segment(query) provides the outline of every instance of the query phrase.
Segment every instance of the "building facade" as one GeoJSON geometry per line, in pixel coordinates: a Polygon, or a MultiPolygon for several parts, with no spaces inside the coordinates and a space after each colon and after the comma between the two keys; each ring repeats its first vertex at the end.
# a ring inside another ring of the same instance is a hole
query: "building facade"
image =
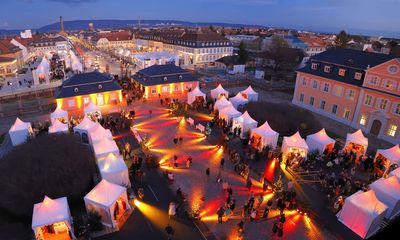
{"type": "Polygon", "coordinates": [[[13,76],[20,69],[21,69],[24,64],[24,58],[22,49],[12,43],[10,40],[6,39],[1,39],[0,42],[0,76],[2,77],[13,76]]]}
{"type": "Polygon", "coordinates": [[[93,39],[95,47],[105,50],[120,48],[133,48],[134,46],[132,38],[132,36],[129,31],[120,31],[118,32],[110,32],[100,33],[93,39]]]}
{"type": "Polygon", "coordinates": [[[364,132],[373,134],[380,138],[393,143],[398,143],[400,140],[400,73],[400,61],[393,56],[347,49],[336,49],[332,50],[328,50],[311,58],[309,63],[304,67],[298,70],[297,75],[295,90],[292,103],[296,105],[330,118],[347,125],[357,128],[361,128],[364,132]]]}
{"type": "Polygon", "coordinates": [[[59,37],[43,37],[35,39],[29,43],[30,52],[31,52],[37,56],[43,56],[55,53],[58,54],[64,54],[66,53],[72,48],[70,43],[69,43],[68,39],[62,36],[57,36],[59,37]]]}

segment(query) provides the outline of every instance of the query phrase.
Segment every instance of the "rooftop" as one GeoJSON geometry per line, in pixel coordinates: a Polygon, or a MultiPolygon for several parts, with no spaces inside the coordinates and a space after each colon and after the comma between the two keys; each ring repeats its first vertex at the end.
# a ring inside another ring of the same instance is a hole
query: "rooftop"
{"type": "Polygon", "coordinates": [[[186,82],[197,81],[197,79],[189,72],[181,68],[171,64],[164,65],[154,65],[139,71],[133,76],[133,79],[146,86],[174,83],[181,82],[186,82]]]}
{"type": "Polygon", "coordinates": [[[0,39],[0,55],[3,54],[8,54],[15,53],[21,50],[21,49],[10,42],[10,40],[6,39],[0,39]]]}

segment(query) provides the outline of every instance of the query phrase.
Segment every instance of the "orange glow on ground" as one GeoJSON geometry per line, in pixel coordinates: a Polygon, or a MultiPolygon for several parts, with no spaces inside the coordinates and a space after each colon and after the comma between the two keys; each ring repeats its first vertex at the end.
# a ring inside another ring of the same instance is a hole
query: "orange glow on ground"
{"type": "Polygon", "coordinates": [[[266,167],[264,172],[264,176],[269,182],[273,182],[275,181],[274,177],[276,165],[276,160],[274,159],[267,162],[266,167]]]}
{"type": "Polygon", "coordinates": [[[135,205],[152,224],[158,228],[158,229],[163,231],[166,225],[167,225],[168,217],[166,217],[167,213],[164,211],[141,201],[135,199],[134,202],[135,205]]]}

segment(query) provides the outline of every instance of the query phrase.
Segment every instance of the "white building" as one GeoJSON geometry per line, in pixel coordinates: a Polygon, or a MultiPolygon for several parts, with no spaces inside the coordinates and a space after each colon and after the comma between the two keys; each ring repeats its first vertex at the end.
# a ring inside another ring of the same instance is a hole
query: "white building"
{"type": "Polygon", "coordinates": [[[57,36],[59,37],[51,37],[53,38],[45,37],[37,39],[30,43],[30,51],[36,55],[37,56],[45,56],[54,53],[60,54],[68,52],[71,48],[71,45],[67,38],[66,38],[62,36],[57,36]]]}
{"type": "Polygon", "coordinates": [[[134,54],[132,56],[134,62],[137,66],[137,68],[142,69],[155,65],[173,64],[177,66],[179,65],[178,55],[164,51],[162,52],[146,52],[142,53],[134,54]]]}
{"type": "Polygon", "coordinates": [[[22,32],[20,32],[20,34],[21,38],[25,39],[28,38],[32,38],[32,33],[30,29],[28,29],[22,32]]]}

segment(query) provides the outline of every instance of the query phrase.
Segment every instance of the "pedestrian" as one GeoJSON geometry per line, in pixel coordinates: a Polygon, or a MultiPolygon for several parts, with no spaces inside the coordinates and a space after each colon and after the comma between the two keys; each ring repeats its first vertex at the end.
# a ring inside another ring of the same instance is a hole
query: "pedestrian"
{"type": "Polygon", "coordinates": [[[168,213],[169,217],[170,218],[175,216],[176,214],[176,206],[174,202],[170,202],[169,207],[168,213]]]}
{"type": "Polygon", "coordinates": [[[210,175],[210,168],[207,168],[206,171],[207,181],[209,179],[210,175]]]}
{"type": "Polygon", "coordinates": [[[229,196],[232,196],[233,192],[232,188],[229,186],[227,190],[229,196]]]}
{"type": "Polygon", "coordinates": [[[218,218],[218,223],[222,223],[222,218],[225,212],[226,211],[222,208],[224,207],[220,207],[217,212],[218,218]]]}
{"type": "Polygon", "coordinates": [[[217,176],[216,182],[219,183],[222,181],[221,175],[221,171],[219,169],[217,176]]]}
{"type": "Polygon", "coordinates": [[[263,213],[263,217],[264,219],[268,219],[268,215],[270,211],[270,208],[267,206],[264,211],[263,213]]]}
{"type": "Polygon", "coordinates": [[[224,167],[225,159],[223,158],[221,158],[220,164],[220,168],[223,169],[224,169],[224,167]]]}
{"type": "Polygon", "coordinates": [[[149,118],[153,117],[152,116],[152,110],[149,110],[149,118]]]}
{"type": "Polygon", "coordinates": [[[289,181],[287,185],[287,191],[290,192],[293,190],[293,183],[292,179],[289,179],[289,181]]]}
{"type": "Polygon", "coordinates": [[[251,211],[250,216],[250,221],[255,221],[256,219],[257,213],[256,209],[253,208],[251,211]]]}
{"type": "Polygon", "coordinates": [[[183,137],[181,135],[179,138],[179,144],[182,144],[183,141],[183,137]]]}
{"type": "Polygon", "coordinates": [[[160,104],[163,105],[163,99],[160,99],[160,104]]]}
{"type": "Polygon", "coordinates": [[[263,201],[263,196],[260,194],[257,199],[258,200],[258,204],[257,202],[258,205],[257,207],[258,209],[261,205],[263,201]]]}
{"type": "Polygon", "coordinates": [[[253,208],[255,200],[253,196],[252,198],[249,199],[248,204],[249,202],[248,207],[248,213],[250,213],[250,212],[253,208]]]}
{"type": "Polygon", "coordinates": [[[174,230],[170,224],[168,223],[165,229],[166,232],[168,237],[168,240],[171,240],[174,233],[174,230]]]}
{"type": "Polygon", "coordinates": [[[174,167],[177,168],[178,166],[178,161],[177,163],[178,158],[175,154],[174,156],[174,167]]]}
{"type": "Polygon", "coordinates": [[[189,157],[186,161],[186,166],[189,170],[191,164],[190,159],[189,161],[189,157]]]}
{"type": "Polygon", "coordinates": [[[248,177],[246,183],[246,185],[249,191],[250,191],[250,190],[252,186],[252,182],[250,178],[251,177],[248,177]]]}
{"type": "Polygon", "coordinates": [[[224,193],[228,191],[227,190],[229,186],[228,182],[226,180],[222,182],[224,183],[222,185],[224,193]]]}
{"type": "Polygon", "coordinates": [[[238,129],[238,134],[239,138],[241,135],[241,131],[242,131],[240,127],[238,129]]]}
{"type": "Polygon", "coordinates": [[[178,142],[178,139],[176,135],[173,139],[173,141],[175,145],[176,146],[178,142]]]}

